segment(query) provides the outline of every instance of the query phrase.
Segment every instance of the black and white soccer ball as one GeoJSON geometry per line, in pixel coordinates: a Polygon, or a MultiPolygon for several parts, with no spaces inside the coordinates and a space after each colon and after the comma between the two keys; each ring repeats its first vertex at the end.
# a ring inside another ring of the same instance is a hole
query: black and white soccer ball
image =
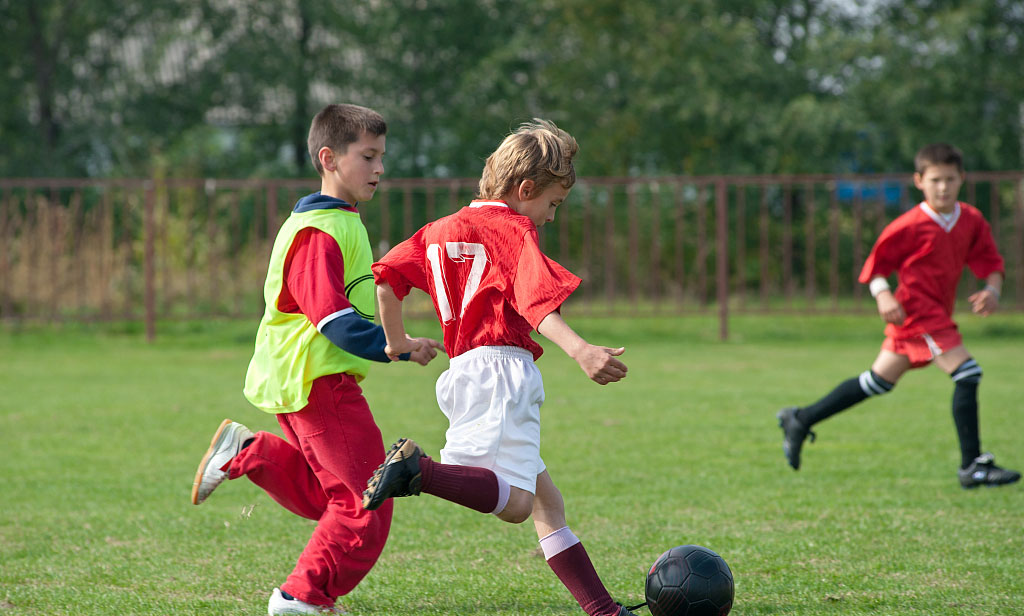
{"type": "Polygon", "coordinates": [[[734,597],[734,579],[729,566],[717,553],[705,547],[694,545],[676,546],[662,554],[655,562],[647,575],[645,592],[648,608],[653,616],[724,616],[730,612],[734,597]]]}

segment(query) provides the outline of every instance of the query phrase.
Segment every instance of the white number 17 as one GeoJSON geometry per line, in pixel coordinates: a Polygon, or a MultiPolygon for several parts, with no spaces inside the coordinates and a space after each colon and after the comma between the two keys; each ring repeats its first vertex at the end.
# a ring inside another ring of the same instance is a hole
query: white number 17
{"type": "MultiPolygon", "coordinates": [[[[445,249],[447,258],[456,263],[463,263],[468,259],[472,259],[472,265],[462,297],[462,301],[459,318],[462,317],[466,308],[479,286],[488,260],[484,245],[477,243],[455,242],[445,242],[445,249]]],[[[442,321],[446,325],[454,320],[453,314],[441,266],[441,250],[439,244],[431,244],[427,246],[426,254],[431,266],[433,276],[436,299],[442,321]]]]}
{"type": "MultiPolygon", "coordinates": [[[[469,276],[466,280],[466,287],[462,295],[462,307],[459,311],[459,319],[466,313],[466,307],[480,285],[480,280],[487,265],[487,253],[484,249],[482,244],[473,244],[468,241],[445,241],[444,250],[448,258],[457,263],[465,263],[467,259],[472,259],[473,265],[469,272],[469,276]]],[[[441,314],[441,321],[446,325],[456,320],[452,310],[452,303],[449,299],[449,292],[444,282],[444,276],[441,270],[441,247],[432,243],[427,249],[427,259],[430,263],[430,269],[434,276],[434,294],[437,298],[437,309],[441,314]]]]}

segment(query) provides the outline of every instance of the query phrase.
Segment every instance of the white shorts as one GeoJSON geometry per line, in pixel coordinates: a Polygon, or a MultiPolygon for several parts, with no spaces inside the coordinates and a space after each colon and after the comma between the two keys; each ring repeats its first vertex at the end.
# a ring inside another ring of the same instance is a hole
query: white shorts
{"type": "Polygon", "coordinates": [[[450,368],[439,377],[436,386],[437,402],[451,424],[446,433],[446,443],[441,453],[441,463],[482,467],[492,470],[512,486],[535,493],[537,476],[546,469],[540,454],[540,407],[544,400],[542,377],[529,351],[513,346],[486,346],[473,349],[450,360],[450,368]]]}

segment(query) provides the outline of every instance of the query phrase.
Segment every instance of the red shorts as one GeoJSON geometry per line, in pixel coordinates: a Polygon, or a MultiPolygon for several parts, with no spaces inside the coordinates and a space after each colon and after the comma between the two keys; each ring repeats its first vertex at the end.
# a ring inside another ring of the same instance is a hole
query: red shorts
{"type": "Polygon", "coordinates": [[[925,366],[932,362],[935,357],[962,344],[962,338],[957,328],[952,327],[931,333],[922,334],[908,338],[898,339],[886,336],[881,348],[909,358],[912,368],[917,368],[925,366]]]}

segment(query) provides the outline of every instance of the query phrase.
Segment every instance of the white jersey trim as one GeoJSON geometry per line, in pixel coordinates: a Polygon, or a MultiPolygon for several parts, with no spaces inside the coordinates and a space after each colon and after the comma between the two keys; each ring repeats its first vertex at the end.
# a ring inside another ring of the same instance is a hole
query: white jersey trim
{"type": "Polygon", "coordinates": [[[354,312],[354,307],[349,307],[342,310],[338,311],[326,316],[318,323],[316,327],[319,332],[322,332],[324,326],[333,320],[337,318],[346,314],[354,312]]]}
{"type": "Polygon", "coordinates": [[[948,217],[936,212],[929,207],[926,202],[922,202],[918,205],[928,216],[948,233],[954,228],[961,214],[961,209],[960,202],[956,202],[952,213],[948,217]]]}
{"type": "Polygon", "coordinates": [[[504,207],[508,208],[508,204],[500,201],[491,201],[481,200],[479,201],[472,201],[468,207],[475,208],[486,206],[491,206],[504,207]]]}

